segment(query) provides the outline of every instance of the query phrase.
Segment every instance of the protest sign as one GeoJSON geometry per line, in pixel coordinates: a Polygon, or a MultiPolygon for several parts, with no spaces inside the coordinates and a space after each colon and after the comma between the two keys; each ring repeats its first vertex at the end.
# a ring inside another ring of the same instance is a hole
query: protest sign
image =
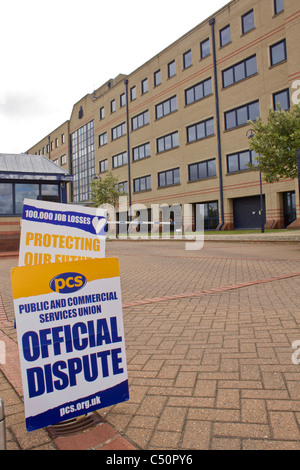
{"type": "Polygon", "coordinates": [[[106,222],[106,211],[102,209],[43,201],[36,200],[24,199],[23,211],[23,215],[21,223],[21,232],[19,258],[19,266],[27,266],[41,264],[83,260],[93,258],[105,257],[105,244],[106,234],[105,230],[106,222]]]}
{"type": "Polygon", "coordinates": [[[91,260],[18,267],[12,269],[11,276],[19,349],[24,397],[26,428],[30,431],[76,417],[82,414],[128,400],[129,395],[123,322],[119,264],[117,258],[101,258],[91,260]]]}

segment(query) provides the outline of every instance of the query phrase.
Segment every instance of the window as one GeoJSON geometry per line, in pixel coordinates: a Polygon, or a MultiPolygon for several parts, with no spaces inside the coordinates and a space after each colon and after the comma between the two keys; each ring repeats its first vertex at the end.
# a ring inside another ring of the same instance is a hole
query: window
{"type": "Polygon", "coordinates": [[[104,119],[105,115],[105,112],[104,107],[101,107],[100,110],[100,120],[104,119]]]}
{"type": "Polygon", "coordinates": [[[271,65],[272,66],[276,65],[286,60],[287,58],[286,44],[286,40],[285,39],[275,44],[270,47],[271,65]]]}
{"type": "Polygon", "coordinates": [[[178,133],[177,131],[173,133],[162,137],[157,139],[157,153],[159,153],[175,148],[179,146],[179,142],[178,133]]]}
{"type": "Polygon", "coordinates": [[[126,181],[124,182],[119,182],[117,186],[119,191],[121,192],[128,193],[128,182],[126,181]]]}
{"type": "MultiPolygon", "coordinates": [[[[63,133],[61,136],[61,144],[64,144],[65,142],[65,136],[63,133]]],[[[44,154],[44,149],[43,152],[44,154]]]]}
{"type": "Polygon", "coordinates": [[[218,201],[210,201],[212,202],[200,203],[195,205],[195,212],[196,228],[197,226],[197,221],[203,217],[202,215],[204,212],[204,230],[214,230],[218,227],[219,223],[218,201]]]}
{"type": "Polygon", "coordinates": [[[125,122],[113,128],[112,129],[111,131],[112,135],[112,140],[115,140],[125,135],[126,135],[126,124],[125,122]]]}
{"type": "Polygon", "coordinates": [[[134,87],[131,87],[130,91],[130,95],[131,101],[135,100],[136,98],[136,86],[132,86],[134,87]]]}
{"type": "Polygon", "coordinates": [[[149,124],[149,114],[148,110],[132,118],[132,130],[135,130],[148,124],[149,124]]]}
{"type": "Polygon", "coordinates": [[[259,100],[256,101],[232,110],[225,113],[225,129],[228,130],[247,124],[247,121],[250,120],[254,121],[260,117],[259,106],[259,100]]]}
{"type": "Polygon", "coordinates": [[[170,78],[176,75],[176,67],[175,60],[174,60],[169,63],[168,64],[168,78],[170,78]]]}
{"type": "Polygon", "coordinates": [[[0,186],[0,214],[3,215],[13,214],[15,213],[14,208],[13,197],[14,189],[14,185],[11,183],[1,183],[0,186]]]}
{"type": "Polygon", "coordinates": [[[151,190],[151,177],[150,175],[142,177],[138,178],[137,178],[133,180],[133,190],[135,193],[138,192],[144,191],[151,190]]]}
{"type": "Polygon", "coordinates": [[[110,105],[111,109],[111,113],[114,113],[116,110],[116,104],[115,99],[111,101],[110,105]]]}
{"type": "Polygon", "coordinates": [[[210,78],[197,84],[193,86],[186,90],[185,91],[185,104],[188,105],[192,103],[196,102],[212,94],[212,79],[210,78]]]}
{"type": "Polygon", "coordinates": [[[190,182],[216,176],[216,161],[215,159],[211,159],[209,160],[189,165],[189,180],[190,182]]]}
{"type": "Polygon", "coordinates": [[[189,68],[192,64],[192,56],[191,49],[183,54],[183,65],[184,69],[189,68]]]}
{"type": "Polygon", "coordinates": [[[275,110],[279,110],[278,104],[279,104],[282,110],[286,111],[290,108],[290,104],[289,89],[287,89],[273,94],[273,106],[275,110]]]}
{"type": "Polygon", "coordinates": [[[155,87],[159,85],[160,83],[161,85],[161,72],[162,71],[158,70],[154,73],[154,85],[155,87]]]}
{"type": "Polygon", "coordinates": [[[257,165],[257,159],[256,161],[257,154],[253,151],[247,150],[245,151],[239,152],[227,156],[227,169],[228,173],[232,173],[246,170],[250,170],[249,165],[250,164],[257,165]]]}
{"type": "Polygon", "coordinates": [[[120,107],[124,107],[126,103],[126,100],[125,93],[124,93],[120,95],[120,107]]]}
{"type": "Polygon", "coordinates": [[[209,136],[214,135],[214,118],[210,118],[210,119],[194,124],[188,127],[187,128],[187,142],[189,143],[200,140],[209,136]]]}
{"type": "Polygon", "coordinates": [[[274,0],[274,11],[275,15],[279,14],[280,12],[284,11],[284,0],[274,0]]]}
{"type": "Polygon", "coordinates": [[[255,26],[254,21],[254,13],[253,9],[249,11],[249,12],[242,16],[242,33],[245,34],[252,30],[255,26]]]}
{"type": "Polygon", "coordinates": [[[208,56],[210,55],[210,41],[208,37],[207,39],[201,42],[200,47],[201,58],[203,59],[208,56]]]}
{"type": "Polygon", "coordinates": [[[150,156],[150,142],[146,143],[137,147],[133,148],[133,161],[137,161],[150,156]]]}
{"type": "Polygon", "coordinates": [[[95,156],[94,133],[94,121],[91,121],[74,132],[71,136],[72,160],[72,165],[74,178],[73,183],[73,201],[76,202],[87,201],[90,197],[90,183],[95,175],[95,156]]]}
{"type": "Polygon", "coordinates": [[[108,170],[108,161],[109,160],[105,159],[99,162],[99,172],[102,173],[108,170]]]}
{"type": "Polygon", "coordinates": [[[229,86],[245,79],[257,73],[257,64],[256,55],[248,58],[223,71],[222,73],[223,81],[223,87],[225,88],[229,86]]]}
{"type": "Polygon", "coordinates": [[[55,148],[57,148],[59,144],[58,143],[58,138],[55,138],[55,148]]]}
{"type": "Polygon", "coordinates": [[[127,153],[126,151],[112,157],[112,167],[115,168],[122,166],[127,164],[127,153]]]}
{"type": "Polygon", "coordinates": [[[142,94],[146,94],[144,93],[148,92],[148,80],[147,78],[145,79],[141,82],[142,94]]]}
{"type": "Polygon", "coordinates": [[[65,165],[67,162],[67,156],[66,155],[62,155],[61,158],[61,165],[65,165]]]}
{"type": "Polygon", "coordinates": [[[180,169],[178,168],[174,168],[176,169],[173,169],[161,172],[158,173],[158,186],[159,188],[173,185],[181,183],[180,182],[180,169]]]}
{"type": "Polygon", "coordinates": [[[107,144],[107,132],[102,133],[104,134],[99,135],[99,147],[104,145],[107,144]]]}
{"type": "Polygon", "coordinates": [[[230,25],[227,25],[227,26],[220,30],[220,46],[223,47],[231,42],[231,36],[230,25]]]}
{"type": "Polygon", "coordinates": [[[177,110],[177,98],[178,97],[174,96],[165,101],[161,103],[160,103],[155,106],[156,114],[156,119],[159,119],[177,110]]]}

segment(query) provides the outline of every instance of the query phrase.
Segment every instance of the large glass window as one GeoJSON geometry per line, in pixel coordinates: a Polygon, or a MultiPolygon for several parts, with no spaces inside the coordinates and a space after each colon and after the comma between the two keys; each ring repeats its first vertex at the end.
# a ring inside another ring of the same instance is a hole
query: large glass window
{"type": "Polygon", "coordinates": [[[30,183],[0,183],[0,215],[22,215],[24,198],[27,198],[35,200],[45,200],[55,202],[60,202],[60,193],[59,184],[48,183],[48,184],[28,182],[30,183]]]}
{"type": "Polygon", "coordinates": [[[94,135],[94,121],[90,122],[74,132],[71,137],[72,147],[72,166],[74,178],[73,181],[73,201],[76,202],[87,201],[90,197],[90,183],[95,175],[95,158],[94,135]]]}
{"type": "Polygon", "coordinates": [[[0,183],[0,214],[3,215],[9,215],[14,213],[13,200],[13,184],[11,183],[0,183]]]}
{"type": "Polygon", "coordinates": [[[210,201],[212,202],[207,202],[203,203],[195,204],[195,214],[196,228],[198,219],[200,219],[204,211],[204,230],[215,230],[217,227],[219,223],[218,202],[216,201],[210,201]]]}
{"type": "Polygon", "coordinates": [[[29,183],[24,183],[22,184],[16,184],[15,187],[15,210],[16,214],[22,214],[23,204],[24,198],[27,198],[35,200],[39,199],[39,184],[29,183]]]}
{"type": "Polygon", "coordinates": [[[41,199],[47,201],[55,202],[59,202],[60,200],[59,190],[59,186],[54,184],[42,184],[41,187],[41,199]]]}

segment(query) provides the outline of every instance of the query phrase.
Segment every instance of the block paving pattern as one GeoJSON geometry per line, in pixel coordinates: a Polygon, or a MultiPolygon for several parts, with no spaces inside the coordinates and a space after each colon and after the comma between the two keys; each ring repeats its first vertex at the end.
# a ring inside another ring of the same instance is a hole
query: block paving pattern
{"type": "MultiPolygon", "coordinates": [[[[300,450],[300,365],[292,363],[293,342],[300,339],[300,244],[258,244],[206,243],[201,251],[189,252],[184,250],[184,243],[176,241],[152,242],[114,241],[107,243],[107,256],[117,256],[120,262],[128,372],[130,387],[130,400],[98,411],[106,422],[96,428],[64,440],[53,441],[44,429],[27,434],[24,430],[23,406],[15,379],[2,367],[0,374],[0,395],[5,401],[8,414],[9,448],[68,448],[182,450],[196,449],[203,450],[269,450],[282,449],[300,450]]],[[[17,259],[0,259],[0,291],[3,305],[0,301],[0,338],[9,344],[16,343],[16,334],[12,327],[13,311],[10,289],[9,269],[17,264],[17,259]]],[[[15,360],[15,376],[19,374],[15,360]]]]}

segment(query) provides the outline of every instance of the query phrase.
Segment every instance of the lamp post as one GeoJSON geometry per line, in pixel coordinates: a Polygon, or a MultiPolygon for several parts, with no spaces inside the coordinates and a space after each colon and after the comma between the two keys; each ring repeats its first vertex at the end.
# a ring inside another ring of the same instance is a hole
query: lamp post
{"type": "MultiPolygon", "coordinates": [[[[264,225],[264,218],[263,199],[262,180],[262,174],[260,171],[260,215],[261,229],[261,233],[263,233],[265,232],[264,225]]],[[[256,132],[252,129],[249,129],[246,134],[248,138],[249,139],[253,138],[256,132]]]]}

